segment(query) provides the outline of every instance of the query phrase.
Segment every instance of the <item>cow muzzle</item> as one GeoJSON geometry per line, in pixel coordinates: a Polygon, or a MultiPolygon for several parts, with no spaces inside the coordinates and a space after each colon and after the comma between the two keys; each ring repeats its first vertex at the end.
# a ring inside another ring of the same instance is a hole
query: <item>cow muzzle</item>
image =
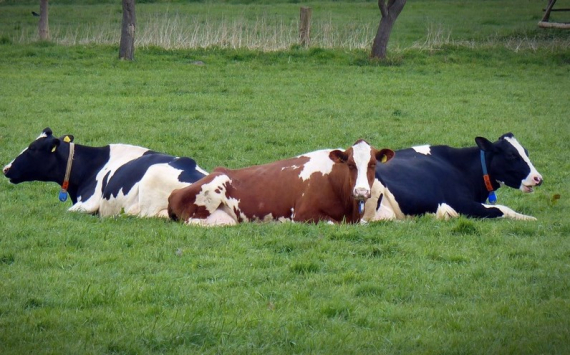
{"type": "Polygon", "coordinates": [[[526,179],[522,181],[520,188],[523,192],[525,192],[529,193],[534,191],[534,187],[542,185],[543,181],[543,180],[542,176],[538,174],[539,175],[530,176],[526,179]]]}
{"type": "Polygon", "coordinates": [[[3,167],[3,174],[6,175],[7,175],[7,174],[11,167],[11,164],[9,164],[3,167]]]}
{"type": "Polygon", "coordinates": [[[358,187],[353,190],[353,195],[354,199],[359,200],[366,200],[370,198],[371,196],[371,194],[370,189],[361,187],[358,187]]]}

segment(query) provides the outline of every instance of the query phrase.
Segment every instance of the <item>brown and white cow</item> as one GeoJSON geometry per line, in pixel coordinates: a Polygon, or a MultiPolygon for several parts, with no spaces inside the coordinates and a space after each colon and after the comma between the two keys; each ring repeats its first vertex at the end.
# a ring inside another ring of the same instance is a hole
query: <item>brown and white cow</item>
{"type": "Polygon", "coordinates": [[[323,221],[338,223],[342,222],[353,223],[360,221],[363,206],[362,202],[370,197],[377,161],[385,162],[393,158],[394,152],[389,149],[378,150],[372,147],[364,140],[360,140],[346,150],[320,150],[276,162],[234,170],[223,168],[217,168],[209,175],[187,187],[173,191],[169,198],[169,214],[172,219],[192,224],[213,225],[233,224],[250,221],[282,221],[315,222],[323,221]]]}

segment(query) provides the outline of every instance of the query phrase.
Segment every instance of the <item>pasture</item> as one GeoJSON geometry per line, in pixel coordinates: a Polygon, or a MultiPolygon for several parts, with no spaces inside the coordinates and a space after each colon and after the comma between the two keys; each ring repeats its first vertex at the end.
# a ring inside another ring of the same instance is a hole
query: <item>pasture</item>
{"type": "MultiPolygon", "coordinates": [[[[136,49],[134,62],[118,61],[118,45],[100,40],[47,43],[34,41],[34,19],[25,5],[0,4],[0,166],[8,163],[49,125],[56,135],[73,134],[77,143],[96,146],[122,142],[193,158],[208,171],[220,165],[235,168],[268,162],[321,148],[347,147],[361,137],[379,148],[399,149],[425,143],[472,147],[476,135],[495,140],[502,134],[513,131],[546,181],[532,195],[502,187],[498,192],[499,203],[537,218],[536,222],[460,219],[444,222],[425,216],[402,221],[355,225],[247,224],[209,229],[186,226],[165,220],[122,217],[108,219],[65,212],[71,204],[58,202],[59,185],[38,182],[13,185],[2,176],[0,189],[0,354],[170,354],[209,353],[436,354],[565,354],[570,348],[570,159],[570,125],[568,103],[570,91],[570,32],[537,30],[541,7],[532,1],[508,1],[512,11],[458,1],[418,1],[407,4],[395,28],[387,63],[370,62],[365,45],[324,44],[304,49],[287,42],[274,48],[234,48],[221,44],[206,48],[163,46],[154,42],[136,49]],[[452,14],[470,14],[462,22],[452,14]]],[[[138,19],[182,19],[180,14],[195,13],[209,20],[257,19],[256,11],[267,14],[270,4],[137,4],[138,19]]],[[[100,18],[101,23],[120,23],[119,5],[68,5],[63,2],[53,6],[49,16],[55,28],[73,27],[77,12],[100,18]]],[[[348,24],[365,17],[372,32],[377,24],[375,3],[318,2],[309,4],[348,24]]],[[[279,3],[270,17],[296,19],[299,4],[279,3]]]]}

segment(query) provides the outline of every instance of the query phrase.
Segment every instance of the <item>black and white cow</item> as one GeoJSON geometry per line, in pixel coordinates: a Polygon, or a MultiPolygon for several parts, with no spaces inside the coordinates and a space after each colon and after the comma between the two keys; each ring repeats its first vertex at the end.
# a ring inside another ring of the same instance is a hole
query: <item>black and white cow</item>
{"type": "Polygon", "coordinates": [[[532,192],[534,187],[542,184],[543,179],[530,161],[527,150],[517,141],[511,132],[502,136],[494,143],[480,136],[475,139],[477,147],[457,148],[442,145],[438,146],[423,145],[397,151],[394,158],[387,164],[378,164],[376,170],[376,179],[373,189],[373,197],[367,202],[364,220],[402,219],[409,216],[434,213],[437,218],[446,219],[462,215],[478,218],[491,218],[504,217],[523,220],[535,220],[534,217],[521,214],[503,205],[486,203],[487,198],[491,203],[495,198],[494,191],[504,185],[526,192],[532,192]]]}
{"type": "Polygon", "coordinates": [[[143,147],[124,144],[112,144],[101,147],[90,147],[73,143],[74,136],[66,135],[59,138],[54,137],[51,129],[46,128],[35,141],[10,163],[3,168],[3,173],[14,184],[29,181],[38,181],[55,182],[63,187],[60,199],[65,200],[67,191],[74,205],[68,210],[104,216],[111,216],[123,213],[145,217],[167,217],[168,196],[175,189],[185,187],[198,180],[207,174],[193,159],[185,157],[176,157],[155,152],[143,147]]]}

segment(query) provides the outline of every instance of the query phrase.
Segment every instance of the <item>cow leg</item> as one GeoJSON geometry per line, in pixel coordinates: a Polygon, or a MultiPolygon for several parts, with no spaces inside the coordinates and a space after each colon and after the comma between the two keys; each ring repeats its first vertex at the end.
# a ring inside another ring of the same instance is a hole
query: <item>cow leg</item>
{"type": "Polygon", "coordinates": [[[516,212],[510,208],[502,205],[492,205],[482,204],[470,201],[466,202],[466,201],[461,204],[462,208],[456,208],[457,212],[464,215],[471,217],[482,218],[509,218],[517,220],[526,220],[533,221],[537,219],[535,217],[529,216],[522,214],[516,212]]]}
{"type": "Polygon", "coordinates": [[[185,222],[190,225],[211,226],[221,226],[236,225],[237,221],[230,213],[226,212],[223,208],[220,208],[215,211],[211,213],[206,219],[200,218],[190,218],[185,222]]]}
{"type": "Polygon", "coordinates": [[[445,203],[440,203],[442,204],[439,204],[435,214],[437,219],[449,220],[450,219],[459,217],[459,213],[449,205],[445,203]]]}
{"type": "Polygon", "coordinates": [[[301,207],[301,209],[295,211],[294,215],[292,217],[293,222],[305,222],[312,223],[325,222],[329,224],[336,224],[340,222],[331,217],[330,215],[321,211],[304,211],[301,207]]]}
{"type": "Polygon", "coordinates": [[[535,217],[522,214],[515,211],[508,207],[501,205],[485,205],[484,203],[485,208],[490,209],[498,209],[503,213],[503,217],[518,220],[536,221],[537,219],[535,217]]]}
{"type": "MultiPolygon", "coordinates": [[[[67,210],[71,212],[76,212],[90,214],[95,214],[99,212],[99,204],[91,203],[84,203],[80,201],[79,201],[67,210]]],[[[91,202],[96,198],[92,197],[87,202],[91,202]]]]}

